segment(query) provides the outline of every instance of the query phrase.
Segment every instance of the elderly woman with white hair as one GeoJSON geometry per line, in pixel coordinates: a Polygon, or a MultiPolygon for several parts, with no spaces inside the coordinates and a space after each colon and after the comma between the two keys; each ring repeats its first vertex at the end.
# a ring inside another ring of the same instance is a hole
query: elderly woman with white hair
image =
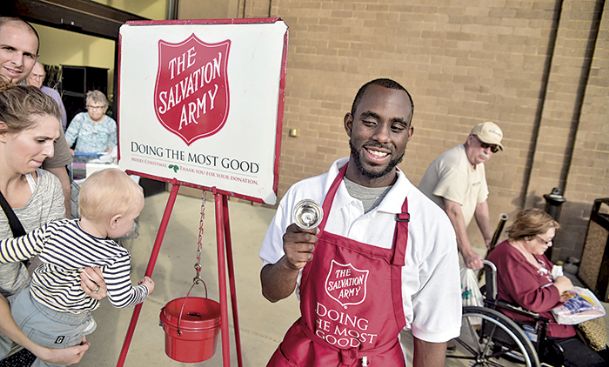
{"type": "Polygon", "coordinates": [[[74,117],[68,127],[65,133],[65,138],[70,146],[76,143],[74,152],[91,153],[103,153],[110,152],[117,146],[117,125],[115,120],[105,114],[108,108],[108,101],[105,95],[101,91],[96,90],[87,92],[86,101],[87,112],[81,112],[74,117]]]}

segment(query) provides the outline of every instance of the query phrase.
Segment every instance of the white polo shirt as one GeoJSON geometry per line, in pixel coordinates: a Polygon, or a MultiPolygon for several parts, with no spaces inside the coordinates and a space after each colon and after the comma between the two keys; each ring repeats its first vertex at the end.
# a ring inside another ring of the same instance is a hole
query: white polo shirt
{"type": "MultiPolygon", "coordinates": [[[[445,212],[423,194],[399,171],[397,180],[381,203],[366,214],[361,201],[353,198],[349,195],[343,182],[337,191],[326,226],[326,231],[361,242],[384,248],[392,248],[395,223],[395,214],[400,213],[405,196],[407,196],[410,218],[405,263],[402,273],[402,295],[407,328],[411,328],[414,336],[427,342],[444,342],[459,335],[461,322],[461,299],[460,280],[456,240],[453,228],[445,212]]],[[[328,173],[303,180],[293,185],[283,197],[266,234],[260,253],[263,264],[275,263],[284,255],[282,238],[287,227],[293,222],[292,209],[296,203],[303,199],[312,199],[321,205],[338,171],[349,159],[343,158],[333,163],[328,173]]]]}

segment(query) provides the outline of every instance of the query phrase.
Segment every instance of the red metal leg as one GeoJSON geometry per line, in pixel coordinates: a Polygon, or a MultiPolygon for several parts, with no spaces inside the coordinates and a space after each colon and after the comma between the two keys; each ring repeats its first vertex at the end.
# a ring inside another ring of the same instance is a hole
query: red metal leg
{"type": "MultiPolygon", "coordinates": [[[[162,218],[152,251],[150,259],[146,270],[145,275],[151,277],[157,260],[160,249],[175,202],[180,185],[177,181],[172,182],[173,185],[162,218]]],[[[142,303],[135,306],[134,310],[120,354],[116,367],[123,367],[128,351],[143,303],[142,303]]]]}
{"type": "Polygon", "coordinates": [[[222,341],[223,365],[226,367],[230,366],[230,340],[228,332],[228,316],[226,290],[226,278],[225,247],[224,221],[223,217],[222,194],[217,193],[213,190],[215,198],[216,229],[217,243],[217,258],[218,264],[219,286],[218,292],[220,297],[221,319],[222,341]]]}
{"type": "Polygon", "coordinates": [[[231,297],[231,303],[233,315],[234,329],[236,349],[237,354],[238,366],[242,367],[242,359],[240,335],[239,328],[238,313],[236,289],[235,282],[234,267],[232,253],[232,246],[228,205],[228,197],[224,195],[223,197],[224,221],[224,233],[226,241],[226,255],[228,270],[229,282],[231,297]]]}

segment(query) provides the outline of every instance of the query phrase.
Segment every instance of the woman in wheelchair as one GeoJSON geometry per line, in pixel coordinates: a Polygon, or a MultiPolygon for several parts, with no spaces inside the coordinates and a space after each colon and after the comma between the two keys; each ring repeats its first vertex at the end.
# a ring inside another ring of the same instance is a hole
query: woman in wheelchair
{"type": "MultiPolygon", "coordinates": [[[[572,282],[565,276],[553,274],[553,263],[543,254],[551,245],[559,225],[554,219],[542,210],[533,208],[524,210],[518,213],[512,225],[507,229],[508,239],[497,246],[487,258],[497,266],[497,296],[498,300],[517,305],[523,308],[537,313],[542,317],[549,320],[546,330],[548,338],[554,341],[563,348],[564,366],[607,366],[609,362],[605,361],[602,357],[579,339],[574,326],[558,324],[550,311],[563,301],[562,294],[573,287],[572,282]]],[[[499,310],[518,323],[525,325],[534,325],[535,321],[530,317],[503,309],[499,310]]]]}

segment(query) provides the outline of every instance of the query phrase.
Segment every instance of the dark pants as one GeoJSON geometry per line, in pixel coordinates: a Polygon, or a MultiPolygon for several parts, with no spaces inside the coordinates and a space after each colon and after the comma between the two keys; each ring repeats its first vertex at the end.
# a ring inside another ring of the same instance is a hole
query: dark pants
{"type": "Polygon", "coordinates": [[[609,364],[599,354],[588,346],[577,337],[576,337],[556,341],[563,349],[565,358],[564,365],[566,367],[605,367],[609,364]]]}

